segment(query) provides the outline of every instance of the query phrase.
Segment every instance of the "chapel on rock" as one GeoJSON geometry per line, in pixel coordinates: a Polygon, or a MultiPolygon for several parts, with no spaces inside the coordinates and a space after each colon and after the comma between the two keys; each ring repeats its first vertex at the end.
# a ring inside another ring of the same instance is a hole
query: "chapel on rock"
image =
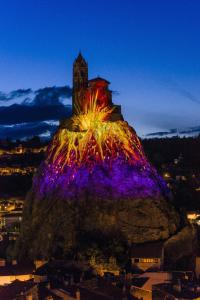
{"type": "Polygon", "coordinates": [[[85,101],[89,101],[90,95],[97,95],[97,105],[104,107],[106,106],[113,109],[110,117],[110,121],[124,120],[121,112],[121,106],[113,104],[112,99],[112,91],[108,89],[110,82],[103,78],[98,77],[88,80],[88,65],[80,52],[78,56],[75,60],[73,64],[73,82],[72,105],[72,113],[77,114],[81,112],[83,108],[85,101]]]}

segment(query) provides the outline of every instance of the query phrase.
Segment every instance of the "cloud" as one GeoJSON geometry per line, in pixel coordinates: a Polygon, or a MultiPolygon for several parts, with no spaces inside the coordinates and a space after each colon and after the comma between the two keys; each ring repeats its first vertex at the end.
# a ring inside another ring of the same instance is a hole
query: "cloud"
{"type": "Polygon", "coordinates": [[[0,101],[8,101],[9,100],[7,94],[4,93],[0,91],[0,101]]]}
{"type": "Polygon", "coordinates": [[[71,114],[71,106],[66,106],[58,104],[56,105],[47,105],[42,107],[41,109],[41,106],[34,105],[32,106],[15,104],[10,106],[0,107],[0,124],[3,125],[9,125],[23,123],[35,122],[39,122],[49,120],[58,120],[69,117],[71,114]]]}
{"type": "Polygon", "coordinates": [[[160,131],[147,134],[146,133],[146,137],[163,137],[179,135],[180,136],[195,136],[200,134],[200,126],[194,126],[196,127],[191,127],[183,129],[171,129],[168,131],[160,131]]]}
{"type": "Polygon", "coordinates": [[[12,99],[21,97],[26,96],[33,92],[32,89],[28,88],[29,89],[21,89],[15,90],[9,93],[8,96],[10,99],[10,100],[12,99]]]}
{"type": "Polygon", "coordinates": [[[200,102],[199,98],[197,98],[194,94],[187,90],[183,88],[178,88],[177,90],[181,95],[190,100],[196,103],[200,104],[200,102]]]}
{"type": "Polygon", "coordinates": [[[54,105],[62,104],[63,100],[71,97],[72,93],[72,89],[68,86],[64,86],[56,87],[58,86],[55,86],[51,87],[47,87],[39,89],[34,91],[30,88],[26,89],[20,89],[14,90],[8,93],[3,93],[5,92],[0,91],[0,101],[3,102],[7,102],[11,100],[15,100],[17,104],[18,102],[19,104],[19,98],[21,98],[21,103],[24,105],[35,105],[39,106],[54,105]]]}
{"type": "Polygon", "coordinates": [[[170,79],[171,80],[167,80],[166,79],[165,84],[167,84],[168,88],[169,88],[174,91],[178,93],[186,99],[198,104],[200,104],[200,99],[194,94],[189,90],[182,86],[174,80],[170,79]]]}
{"type": "Polygon", "coordinates": [[[46,87],[35,91],[35,97],[33,100],[32,104],[39,106],[53,105],[57,105],[62,104],[62,100],[66,98],[70,98],[72,94],[72,89],[68,86],[64,86],[58,87],[55,86],[51,87],[46,87]]]}
{"type": "Polygon", "coordinates": [[[200,135],[200,126],[194,126],[196,127],[191,127],[187,129],[181,130],[179,130],[179,133],[182,134],[195,134],[199,133],[200,135]]]}
{"type": "Polygon", "coordinates": [[[16,100],[16,103],[9,106],[0,106],[0,125],[7,125],[32,122],[39,122],[49,120],[57,120],[68,117],[71,113],[71,106],[67,106],[63,104],[63,100],[71,97],[72,93],[72,89],[68,86],[62,86],[58,87],[55,86],[51,87],[47,87],[39,89],[35,91],[31,89],[18,89],[6,94],[7,93],[0,92],[0,101],[16,100]],[[17,99],[22,97],[23,98],[21,103],[18,103],[17,99]]]}
{"type": "Polygon", "coordinates": [[[176,135],[178,134],[177,129],[172,129],[168,131],[160,131],[147,134],[146,133],[146,137],[151,137],[158,136],[162,137],[163,136],[167,136],[173,134],[173,135],[177,134],[176,135]]]}
{"type": "Polygon", "coordinates": [[[32,93],[32,91],[29,87],[29,89],[20,89],[12,91],[9,93],[4,93],[0,91],[0,101],[6,101],[4,102],[8,101],[21,97],[26,96],[31,93],[32,93]]]}
{"type": "Polygon", "coordinates": [[[43,135],[54,132],[57,126],[51,121],[58,121],[61,119],[68,118],[71,114],[71,105],[65,105],[63,100],[69,99],[72,94],[72,89],[68,86],[60,86],[58,87],[55,86],[51,87],[45,87],[37,90],[27,89],[20,89],[14,90],[8,93],[0,92],[0,101],[5,103],[5,105],[0,106],[0,139],[9,137],[13,139],[28,137],[35,135],[43,135]],[[13,105],[8,105],[10,100],[12,100],[13,105]]]}
{"type": "Polygon", "coordinates": [[[39,89],[35,91],[31,89],[18,89],[6,94],[7,93],[0,92],[0,101],[6,105],[0,107],[0,139],[8,138],[15,139],[29,137],[36,135],[48,136],[54,132],[57,127],[56,121],[67,118],[71,115],[71,105],[65,105],[64,100],[71,97],[72,92],[70,87],[66,86],[62,86],[58,87],[55,86],[51,87],[47,87],[39,89]],[[12,100],[13,105],[8,105],[10,100],[12,100]]]}
{"type": "Polygon", "coordinates": [[[54,124],[43,122],[30,122],[32,123],[15,124],[17,125],[10,126],[6,126],[0,125],[0,139],[7,139],[5,138],[14,139],[20,139],[29,137],[29,138],[36,135],[43,135],[47,133],[49,135],[56,131],[57,126],[54,124]]]}

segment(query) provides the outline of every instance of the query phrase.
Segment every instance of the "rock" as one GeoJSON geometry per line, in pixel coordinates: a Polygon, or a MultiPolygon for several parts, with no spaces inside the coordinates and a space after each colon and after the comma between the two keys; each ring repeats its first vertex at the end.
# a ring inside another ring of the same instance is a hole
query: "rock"
{"type": "Polygon", "coordinates": [[[126,204],[124,205],[124,209],[117,212],[117,222],[120,228],[126,235],[130,243],[143,243],[149,241],[164,240],[168,238],[172,235],[178,230],[180,222],[180,218],[178,214],[170,203],[163,199],[137,199],[133,201],[126,201],[126,204]]]}
{"type": "Polygon", "coordinates": [[[134,130],[124,120],[108,121],[111,111],[109,107],[100,108],[96,107],[97,102],[90,99],[86,112],[73,116],[68,120],[61,124],[54,136],[48,148],[46,159],[41,165],[33,180],[32,188],[28,195],[25,203],[22,226],[17,251],[20,256],[48,259],[52,257],[64,257],[68,255],[86,255],[95,251],[99,255],[120,254],[124,254],[132,243],[141,243],[168,239],[180,229],[180,217],[173,207],[169,199],[170,194],[165,182],[150,163],[144,153],[141,143],[134,130]]]}
{"type": "Polygon", "coordinates": [[[195,257],[197,246],[197,231],[194,225],[188,225],[183,228],[165,242],[164,247],[165,268],[169,270],[190,270],[194,269],[195,257]]]}
{"type": "Polygon", "coordinates": [[[89,199],[85,199],[75,202],[64,201],[63,199],[57,199],[55,195],[51,198],[38,201],[35,197],[34,193],[30,192],[26,200],[19,244],[20,244],[20,255],[27,255],[32,258],[40,257],[46,259],[56,255],[64,255],[77,246],[80,232],[86,239],[89,233],[96,232],[100,235],[104,236],[108,236],[114,232],[119,236],[123,237],[123,241],[130,245],[133,243],[142,243],[150,241],[162,240],[166,240],[178,231],[180,224],[180,219],[178,214],[169,202],[163,199],[129,199],[121,201],[112,202],[111,200],[89,199]]]}

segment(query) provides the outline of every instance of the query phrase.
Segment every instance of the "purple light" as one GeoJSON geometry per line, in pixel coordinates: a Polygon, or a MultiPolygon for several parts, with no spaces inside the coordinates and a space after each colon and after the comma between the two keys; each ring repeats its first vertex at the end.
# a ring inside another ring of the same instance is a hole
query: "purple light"
{"type": "Polygon", "coordinates": [[[129,198],[133,199],[140,198],[158,198],[161,196],[165,196],[169,193],[165,182],[157,173],[155,169],[148,163],[139,163],[136,165],[129,164],[129,163],[119,159],[114,159],[112,163],[103,161],[102,163],[95,164],[92,170],[85,165],[78,167],[74,166],[65,168],[64,172],[60,173],[53,164],[49,165],[43,163],[40,168],[38,174],[34,177],[33,188],[40,199],[49,194],[56,193],[57,198],[72,200],[77,199],[82,199],[89,196],[100,199],[117,200],[121,200],[129,198]]]}

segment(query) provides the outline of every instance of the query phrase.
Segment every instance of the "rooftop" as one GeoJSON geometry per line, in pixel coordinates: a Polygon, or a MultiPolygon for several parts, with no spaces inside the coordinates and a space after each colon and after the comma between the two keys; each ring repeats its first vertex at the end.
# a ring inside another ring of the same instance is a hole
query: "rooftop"
{"type": "Polygon", "coordinates": [[[19,275],[32,274],[34,269],[34,265],[32,264],[18,264],[14,265],[8,265],[0,267],[0,276],[6,276],[19,275]]]}
{"type": "Polygon", "coordinates": [[[19,281],[17,280],[6,286],[0,286],[0,299],[12,300],[17,298],[15,297],[20,294],[22,292],[24,292],[31,288],[35,285],[36,285],[32,280],[26,281],[19,281]]]}
{"type": "Polygon", "coordinates": [[[132,257],[137,258],[161,258],[162,254],[163,244],[165,242],[161,241],[151,242],[141,244],[137,244],[133,245],[131,250],[132,256],[132,257]]]}
{"type": "Polygon", "coordinates": [[[103,81],[108,84],[110,84],[110,82],[105,79],[101,77],[98,76],[94,78],[89,80],[89,82],[94,82],[103,81]]]}
{"type": "Polygon", "coordinates": [[[195,291],[195,285],[188,287],[188,289],[185,285],[181,292],[179,292],[173,289],[173,286],[170,284],[162,283],[160,284],[154,285],[153,288],[155,290],[161,290],[165,292],[167,294],[172,296],[172,295],[176,297],[178,299],[199,299],[200,293],[199,291],[195,291]]]}

